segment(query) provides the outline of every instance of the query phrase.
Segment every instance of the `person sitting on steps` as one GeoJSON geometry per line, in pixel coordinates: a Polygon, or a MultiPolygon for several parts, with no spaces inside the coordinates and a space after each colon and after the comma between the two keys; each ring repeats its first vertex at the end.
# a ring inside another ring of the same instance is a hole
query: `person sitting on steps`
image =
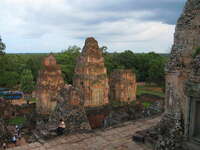
{"type": "Polygon", "coordinates": [[[17,140],[16,135],[13,135],[12,139],[11,137],[11,141],[14,145],[15,143],[15,147],[16,145],[17,140]]]}
{"type": "Polygon", "coordinates": [[[3,150],[5,150],[7,147],[6,143],[4,142],[2,145],[3,150]]]}
{"type": "Polygon", "coordinates": [[[64,131],[66,127],[65,123],[62,118],[61,120],[60,118],[60,122],[57,129],[57,134],[60,135],[64,134],[64,131]]]}

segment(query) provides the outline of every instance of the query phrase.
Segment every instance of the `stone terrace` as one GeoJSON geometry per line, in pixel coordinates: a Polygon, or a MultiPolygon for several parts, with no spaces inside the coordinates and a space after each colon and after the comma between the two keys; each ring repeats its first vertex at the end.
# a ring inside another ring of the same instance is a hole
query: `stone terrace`
{"type": "Polygon", "coordinates": [[[59,137],[53,140],[47,141],[47,142],[43,144],[39,143],[38,142],[23,146],[9,149],[7,150],[151,150],[143,145],[137,144],[136,143],[132,141],[132,137],[135,132],[141,130],[149,128],[157,124],[161,117],[157,117],[152,119],[141,120],[134,122],[127,122],[121,125],[116,127],[103,130],[95,130],[94,132],[85,134],[76,134],[65,136],[59,137]]]}

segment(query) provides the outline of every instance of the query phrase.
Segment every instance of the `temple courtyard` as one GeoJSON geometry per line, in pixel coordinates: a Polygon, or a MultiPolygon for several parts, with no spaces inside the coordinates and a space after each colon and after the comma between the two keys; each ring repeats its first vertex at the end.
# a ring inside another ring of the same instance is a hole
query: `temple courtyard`
{"type": "Polygon", "coordinates": [[[149,150],[152,148],[148,148],[147,145],[143,145],[136,143],[132,141],[132,136],[138,131],[142,130],[147,129],[155,125],[160,121],[161,117],[154,117],[156,118],[146,119],[142,119],[138,121],[129,121],[111,128],[95,130],[89,133],[81,133],[58,137],[52,140],[46,141],[43,144],[43,141],[38,142],[25,145],[20,147],[11,148],[8,150],[149,150]]]}

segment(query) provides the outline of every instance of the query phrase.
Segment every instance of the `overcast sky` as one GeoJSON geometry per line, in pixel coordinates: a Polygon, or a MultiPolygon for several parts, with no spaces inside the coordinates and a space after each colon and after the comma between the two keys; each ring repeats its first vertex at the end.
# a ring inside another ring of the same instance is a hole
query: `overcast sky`
{"type": "Polygon", "coordinates": [[[115,51],[120,52],[126,50],[131,50],[136,53],[141,52],[148,52],[153,51],[161,53],[169,53],[173,40],[173,35],[176,22],[181,13],[184,6],[185,0],[0,0],[0,34],[4,42],[7,46],[7,53],[59,52],[71,45],[76,45],[82,48],[86,37],[94,36],[98,41],[100,46],[106,45],[111,53],[115,51]]]}

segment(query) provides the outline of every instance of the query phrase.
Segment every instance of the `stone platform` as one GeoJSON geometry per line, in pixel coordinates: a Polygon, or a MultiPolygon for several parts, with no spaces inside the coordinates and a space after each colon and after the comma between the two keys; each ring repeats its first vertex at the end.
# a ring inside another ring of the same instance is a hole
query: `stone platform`
{"type": "Polygon", "coordinates": [[[78,134],[74,134],[66,136],[62,136],[46,142],[42,144],[38,142],[27,145],[25,145],[21,147],[17,147],[9,149],[7,150],[151,150],[143,145],[138,144],[132,141],[132,137],[135,132],[149,128],[157,124],[161,117],[157,117],[152,119],[141,120],[133,122],[127,122],[121,125],[103,130],[104,129],[98,130],[94,130],[94,131],[90,133],[78,134]]]}

